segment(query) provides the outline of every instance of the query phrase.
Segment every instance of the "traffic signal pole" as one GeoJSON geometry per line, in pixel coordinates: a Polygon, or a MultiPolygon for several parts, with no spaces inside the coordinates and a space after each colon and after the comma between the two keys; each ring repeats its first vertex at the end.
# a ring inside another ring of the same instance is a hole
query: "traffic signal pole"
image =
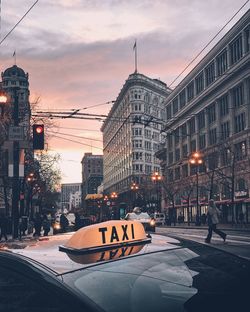
{"type": "MultiPolygon", "coordinates": [[[[19,156],[20,150],[19,145],[19,141],[15,140],[14,142],[13,140],[13,165],[12,196],[12,235],[13,239],[18,238],[18,231],[19,209],[19,156]]],[[[14,105],[13,114],[14,126],[19,126],[19,108],[18,97],[17,88],[15,88],[14,91],[14,105]]]]}

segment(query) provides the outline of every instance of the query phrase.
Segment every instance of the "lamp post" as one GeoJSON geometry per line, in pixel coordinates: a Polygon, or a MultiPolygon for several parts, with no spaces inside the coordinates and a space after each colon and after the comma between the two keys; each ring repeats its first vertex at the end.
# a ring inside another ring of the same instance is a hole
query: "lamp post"
{"type": "Polygon", "coordinates": [[[152,174],[151,178],[153,182],[154,184],[155,182],[156,188],[156,197],[157,209],[158,211],[160,207],[161,209],[160,204],[161,199],[160,196],[160,183],[162,179],[162,177],[159,172],[158,173],[157,171],[152,174]]]}
{"type": "Polygon", "coordinates": [[[136,193],[139,188],[138,184],[135,182],[134,181],[131,185],[131,189],[133,194],[133,198],[132,202],[133,201],[132,205],[134,206],[136,205],[136,201],[137,197],[136,198],[136,193]]]}
{"type": "Polygon", "coordinates": [[[112,192],[110,196],[112,201],[112,219],[117,220],[121,219],[120,218],[118,212],[118,208],[114,205],[116,205],[116,200],[118,196],[119,195],[115,192],[112,192]]]}
{"type": "Polygon", "coordinates": [[[196,169],[195,175],[196,173],[196,213],[197,217],[196,221],[196,225],[200,225],[200,218],[201,214],[199,202],[199,187],[198,172],[199,166],[203,163],[202,156],[199,152],[196,152],[191,155],[190,162],[193,166],[194,164],[196,169]]]}

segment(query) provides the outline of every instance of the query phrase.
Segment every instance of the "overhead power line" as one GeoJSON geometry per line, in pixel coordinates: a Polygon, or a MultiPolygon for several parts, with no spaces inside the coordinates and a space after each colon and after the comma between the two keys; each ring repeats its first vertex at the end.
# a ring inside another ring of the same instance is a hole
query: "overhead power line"
{"type": "Polygon", "coordinates": [[[0,46],[4,41],[14,30],[21,22],[27,15],[38,2],[40,0],[37,0],[28,10],[22,17],[14,26],[3,38],[0,42],[0,46]]]}
{"type": "Polygon", "coordinates": [[[186,70],[202,53],[212,42],[224,29],[233,19],[244,7],[250,0],[247,0],[238,10],[229,20],[216,34],[204,47],[188,64],[182,71],[168,86],[168,87],[172,86],[172,85],[186,70]]]}

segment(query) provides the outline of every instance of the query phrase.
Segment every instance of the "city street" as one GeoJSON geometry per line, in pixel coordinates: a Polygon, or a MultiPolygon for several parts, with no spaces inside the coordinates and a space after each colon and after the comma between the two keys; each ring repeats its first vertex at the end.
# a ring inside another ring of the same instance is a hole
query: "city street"
{"type": "MultiPolygon", "coordinates": [[[[250,260],[250,230],[248,229],[237,230],[231,229],[222,229],[227,235],[226,243],[223,243],[222,239],[218,235],[213,233],[211,244],[208,244],[212,247],[229,252],[233,254],[250,260]]],[[[209,245],[204,242],[207,234],[207,228],[185,228],[176,226],[168,227],[162,226],[164,227],[156,227],[156,233],[161,235],[168,236],[175,238],[180,238],[193,241],[204,244],[209,245]]]]}

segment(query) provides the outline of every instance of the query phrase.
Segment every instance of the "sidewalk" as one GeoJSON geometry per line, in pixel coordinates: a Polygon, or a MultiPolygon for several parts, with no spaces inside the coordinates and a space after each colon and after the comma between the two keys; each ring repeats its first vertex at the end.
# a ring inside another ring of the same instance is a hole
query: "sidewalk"
{"type": "Polygon", "coordinates": [[[33,237],[33,234],[27,234],[29,235],[22,236],[21,241],[19,238],[13,239],[12,239],[11,235],[8,235],[8,240],[7,242],[3,240],[3,241],[0,242],[0,250],[3,249],[22,249],[28,246],[30,246],[34,245],[39,241],[48,240],[49,238],[48,236],[44,237],[44,236],[37,237],[33,237]]]}
{"type": "MultiPolygon", "coordinates": [[[[223,230],[242,231],[250,233],[250,224],[233,224],[235,225],[229,224],[218,224],[218,226],[217,227],[222,230],[223,230]]],[[[176,228],[195,229],[208,229],[208,225],[200,225],[198,226],[194,224],[196,223],[190,223],[190,225],[189,225],[186,223],[178,224],[177,222],[175,226],[172,222],[171,226],[169,225],[164,225],[160,227],[172,228],[176,228]]]]}

